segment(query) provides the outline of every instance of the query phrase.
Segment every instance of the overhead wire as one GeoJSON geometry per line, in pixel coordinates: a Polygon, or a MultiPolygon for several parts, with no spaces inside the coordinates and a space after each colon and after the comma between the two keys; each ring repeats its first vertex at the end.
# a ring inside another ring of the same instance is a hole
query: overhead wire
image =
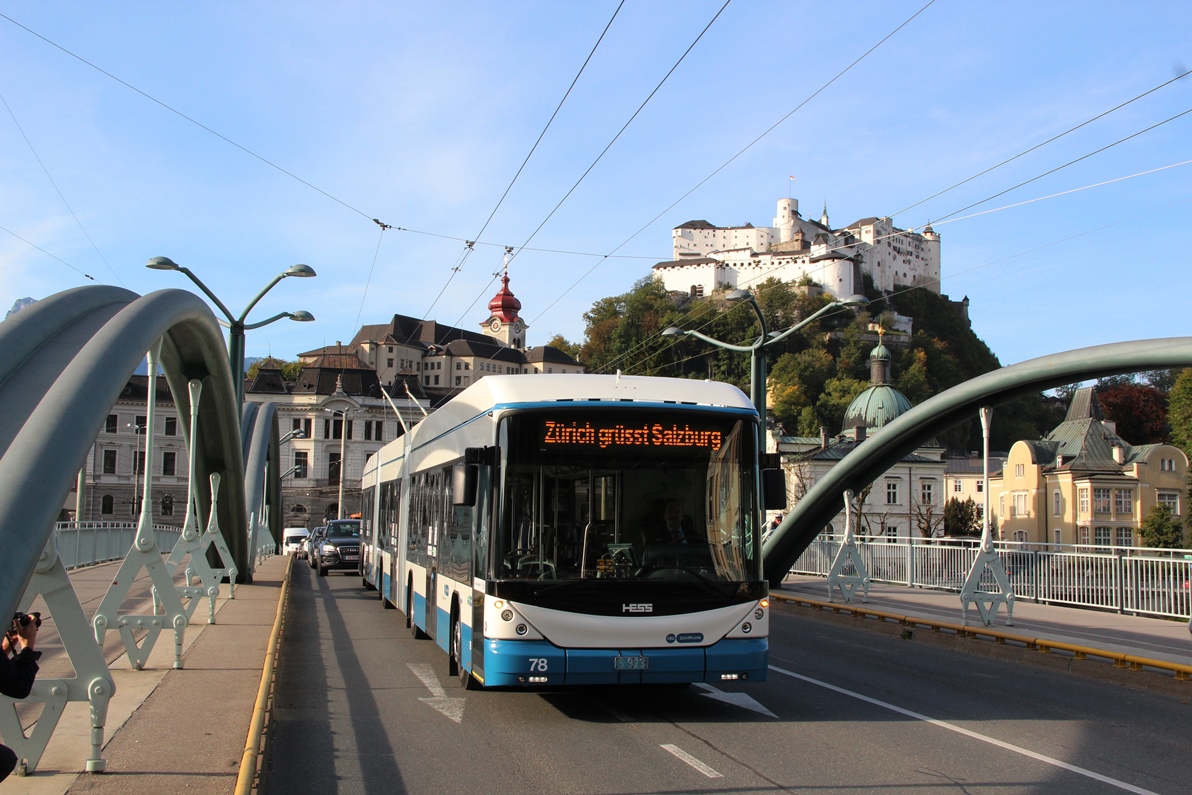
{"type": "Polygon", "coordinates": [[[3,231],[20,241],[64,265],[89,280],[99,283],[97,279],[72,264],[32,242],[6,227],[0,226],[0,231],[3,231]]]}
{"type": "MultiPolygon", "coordinates": [[[[38,164],[79,228],[97,254],[121,286],[125,286],[123,282],[99,249],[95,242],[84,226],[54,179],[11,108],[2,94],[0,94],[0,101],[4,106],[38,164]]],[[[95,281],[93,277],[83,274],[87,278],[95,281]]],[[[78,272],[83,273],[73,266],[69,266],[78,272]]]]}
{"type": "MultiPolygon", "coordinates": [[[[952,186],[910,206],[917,206],[930,199],[946,193],[952,189],[968,182],[1062,137],[1067,134],[1095,121],[1187,76],[1192,70],[1187,70],[1173,78],[1166,81],[1075,126],[1067,131],[1031,147],[1015,156],[1004,161],[952,186]]],[[[1046,176],[1081,161],[1190,113],[1190,109],[1109,144],[1072,161],[998,193],[953,212],[932,223],[943,225],[959,219],[952,217],[958,214],[1046,176]]],[[[1177,163],[1067,191],[973,214],[963,218],[970,218],[1080,191],[1188,164],[1184,162],[1177,163]]],[[[899,230],[891,234],[875,238],[874,243],[893,238],[912,234],[915,227],[905,230],[899,230]]],[[[844,244],[827,249],[830,252],[850,248],[853,244],[844,244]]],[[[649,340],[643,340],[638,347],[646,344],[649,340]]],[[[778,270],[781,266],[776,266],[770,272],[778,270]]],[[[622,356],[631,355],[634,351],[630,351],[622,356]]],[[[759,278],[764,277],[764,272],[759,278]]]]}
{"type": "MultiPolygon", "coordinates": [[[[944,225],[1022,206],[1135,178],[1186,165],[1192,164],[1192,160],[1187,160],[1100,182],[998,207],[961,217],[953,217],[956,212],[950,214],[940,221],[933,222],[933,225],[944,225]]],[[[1192,109],[1184,112],[1088,154],[1070,162],[1078,162],[1122,142],[1189,113],[1192,109]]],[[[874,244],[895,238],[908,236],[915,232],[912,228],[874,237],[874,244]]],[[[611,367],[622,359],[631,355],[655,338],[651,337],[615,359],[606,366],[611,367]]],[[[828,248],[826,252],[834,252],[852,248],[856,243],[845,243],[828,248]]],[[[921,285],[902,291],[897,291],[885,297],[893,297],[913,289],[922,289],[921,285]]],[[[769,273],[776,272],[784,266],[779,265],[755,278],[763,278],[769,273]]],[[[1021,184],[1026,185],[1048,174],[1043,174],[1021,184]]],[[[1011,188],[996,194],[993,198],[1008,192],[1011,188]]],[[[984,202],[978,202],[970,207],[979,205],[984,202]]],[[[1048,172],[1053,173],[1063,166],[1048,172]]]]}
{"type": "MultiPolygon", "coordinates": [[[[462,266],[474,249],[474,241],[479,240],[502,205],[556,118],[582,76],[624,5],[625,0],[621,0],[600,34],[532,146],[479,231],[472,240],[465,243],[467,252],[451,271],[447,281],[426,313],[427,317],[462,266]]],[[[465,312],[469,310],[481,298],[477,297],[465,312]]],[[[455,324],[462,322],[463,314],[455,324]]]]}
{"type": "Polygon", "coordinates": [[[565,290],[539,314],[538,319],[544,315],[602,264],[680,203],[722,171],[780,126],[794,114],[827,89],[890,39],[931,6],[936,0],[928,2],[849,64],[750,142],[650,220],[600,259],[565,290]]]}
{"type": "Polygon", "coordinates": [[[1121,109],[1191,74],[1192,70],[1186,70],[1177,76],[1127,100],[1029,148],[929,196],[903,208],[892,215],[899,215],[962,186],[1076,131],[1121,109]]]}
{"type": "MultiPolygon", "coordinates": [[[[517,257],[517,251],[524,250],[597,165],[679,67],[725,10],[732,0],[726,0],[677,60],[587,168],[526,239],[513,253],[513,257],[517,257]]],[[[604,256],[593,269],[606,258],[604,256]]]]}

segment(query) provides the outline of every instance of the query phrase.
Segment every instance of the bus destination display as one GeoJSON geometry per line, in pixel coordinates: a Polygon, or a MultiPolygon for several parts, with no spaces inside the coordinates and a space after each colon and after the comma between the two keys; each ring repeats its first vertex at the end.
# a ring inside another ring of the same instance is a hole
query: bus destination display
{"type": "Polygon", "coordinates": [[[701,448],[719,451],[723,438],[723,431],[719,429],[703,429],[686,424],[655,422],[647,422],[640,425],[619,423],[606,425],[589,421],[559,421],[544,419],[541,426],[540,440],[542,449],[559,449],[565,447],[598,447],[602,449],[637,447],[672,448],[701,448]]]}

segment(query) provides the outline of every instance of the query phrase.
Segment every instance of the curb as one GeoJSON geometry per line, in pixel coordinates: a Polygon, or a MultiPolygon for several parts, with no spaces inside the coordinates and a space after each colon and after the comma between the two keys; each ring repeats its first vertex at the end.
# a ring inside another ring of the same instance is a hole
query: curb
{"type": "Polygon", "coordinates": [[[290,555],[282,584],[274,625],[269,640],[256,701],[244,749],[234,792],[238,795],[248,795],[254,790],[257,783],[258,767],[264,740],[264,728],[272,705],[270,696],[278,663],[278,653],[288,600],[290,581],[294,558],[290,555]]]}
{"type": "Polygon", "coordinates": [[[1168,674],[1173,681],[1192,681],[1192,665],[1177,663],[1059,641],[950,622],[904,615],[885,611],[821,601],[804,597],[773,593],[769,597],[797,606],[811,608],[819,612],[829,611],[834,614],[843,614],[884,623],[890,621],[907,628],[902,635],[909,639],[911,629],[921,627],[940,633],[946,630],[958,638],[984,638],[998,644],[1012,643],[1043,654],[1059,651],[1068,652],[1073,660],[1101,659],[1112,662],[1114,668],[1168,674]]]}

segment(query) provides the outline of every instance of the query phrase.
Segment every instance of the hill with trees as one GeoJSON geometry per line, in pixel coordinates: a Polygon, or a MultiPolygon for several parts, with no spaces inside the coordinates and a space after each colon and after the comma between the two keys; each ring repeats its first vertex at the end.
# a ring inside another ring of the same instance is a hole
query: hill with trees
{"type": "MultiPolygon", "coordinates": [[[[868,288],[869,306],[861,312],[843,308],[767,348],[771,413],[789,435],[819,436],[821,426],[832,436],[840,431],[846,408],[869,384],[869,355],[879,339],[873,323],[892,333],[895,313],[913,318],[912,335],[885,333],[883,342],[892,353],[892,383],[915,404],[952,386],[1002,366],[997,358],[972,330],[962,306],[927,290],[910,290],[888,298],[868,288]]],[[[725,288],[703,298],[668,292],[651,278],[643,278],[626,294],[600,299],[585,315],[585,341],[577,346],[560,339],[551,342],[559,347],[578,348],[579,358],[589,372],[615,372],[720,380],[732,383],[749,392],[749,354],[721,349],[691,336],[663,337],[662,331],[671,326],[697,331],[727,343],[748,346],[759,334],[757,319],[748,302],[728,302],[725,288]]],[[[1005,451],[1015,440],[1038,438],[1063,420],[1066,403],[1039,393],[996,407],[992,432],[992,447],[1005,451]]],[[[771,279],[752,290],[770,331],[785,330],[833,301],[812,283],[790,284],[771,279]]],[[[939,440],[953,452],[981,449],[980,426],[975,417],[948,432],[939,440]]]]}

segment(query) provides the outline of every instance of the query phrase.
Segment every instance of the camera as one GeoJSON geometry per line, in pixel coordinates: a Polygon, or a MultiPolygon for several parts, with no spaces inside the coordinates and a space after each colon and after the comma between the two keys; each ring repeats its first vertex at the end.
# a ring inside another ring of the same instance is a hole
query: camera
{"type": "Polygon", "coordinates": [[[40,628],[42,623],[40,611],[27,614],[18,611],[14,615],[12,626],[14,632],[18,625],[23,627],[28,625],[31,621],[34,622],[35,627],[40,628]]]}

